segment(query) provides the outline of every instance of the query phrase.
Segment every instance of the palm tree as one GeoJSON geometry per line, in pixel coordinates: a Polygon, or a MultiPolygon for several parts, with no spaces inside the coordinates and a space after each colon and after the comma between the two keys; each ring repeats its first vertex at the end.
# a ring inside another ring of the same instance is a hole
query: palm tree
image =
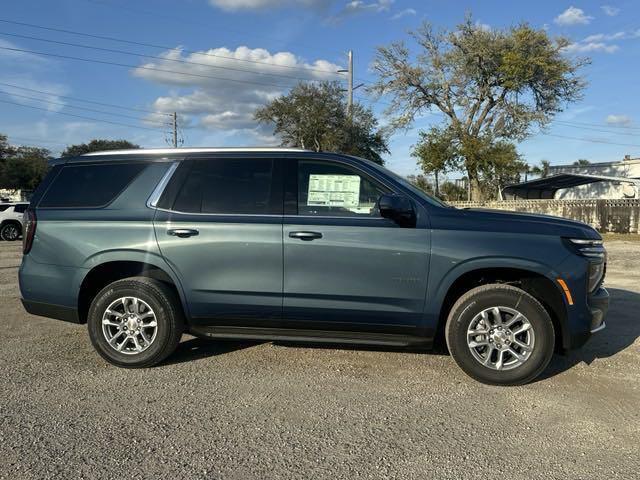
{"type": "Polygon", "coordinates": [[[541,178],[545,178],[549,175],[549,171],[550,163],[548,160],[542,160],[540,166],[535,166],[529,171],[534,174],[540,175],[541,178]]]}

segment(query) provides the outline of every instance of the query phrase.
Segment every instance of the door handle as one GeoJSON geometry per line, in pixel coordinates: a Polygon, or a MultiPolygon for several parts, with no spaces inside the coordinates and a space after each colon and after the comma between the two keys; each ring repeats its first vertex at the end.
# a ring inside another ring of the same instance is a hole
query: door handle
{"type": "Polygon", "coordinates": [[[166,231],[168,235],[176,236],[182,238],[186,238],[200,234],[199,233],[199,231],[194,229],[170,229],[166,231]]]}
{"type": "Polygon", "coordinates": [[[322,238],[322,233],[318,232],[306,231],[296,231],[294,232],[289,232],[289,237],[292,238],[299,239],[305,241],[311,241],[315,239],[319,239],[322,238]]]}

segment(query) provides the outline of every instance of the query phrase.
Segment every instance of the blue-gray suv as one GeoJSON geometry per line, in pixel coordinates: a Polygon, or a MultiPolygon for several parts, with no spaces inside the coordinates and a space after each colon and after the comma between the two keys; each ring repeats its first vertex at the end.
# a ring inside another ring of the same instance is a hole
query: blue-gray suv
{"type": "Polygon", "coordinates": [[[352,156],[287,149],[169,149],[104,152],[59,160],[38,188],[24,217],[24,254],[19,276],[23,304],[29,313],[88,325],[89,336],[100,356],[121,367],[151,367],[173,353],[184,331],[199,337],[278,340],[430,347],[444,341],[456,362],[471,377],[489,384],[511,385],[530,382],[546,368],[554,352],[582,346],[592,333],[604,328],[609,295],[602,286],[607,258],[600,235],[584,223],[552,217],[450,207],[377,164],[352,156]]]}

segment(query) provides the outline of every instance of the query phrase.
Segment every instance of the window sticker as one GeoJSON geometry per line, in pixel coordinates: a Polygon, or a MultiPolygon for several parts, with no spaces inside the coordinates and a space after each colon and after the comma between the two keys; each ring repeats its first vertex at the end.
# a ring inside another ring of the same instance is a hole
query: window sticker
{"type": "Polygon", "coordinates": [[[311,174],[309,180],[307,206],[342,207],[348,209],[354,209],[359,206],[360,190],[360,176],[356,175],[339,175],[311,174]]]}

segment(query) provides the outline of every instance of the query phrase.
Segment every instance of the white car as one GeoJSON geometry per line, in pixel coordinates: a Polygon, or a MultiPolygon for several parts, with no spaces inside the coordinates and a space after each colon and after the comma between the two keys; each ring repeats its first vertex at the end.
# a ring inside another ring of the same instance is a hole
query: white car
{"type": "Polygon", "coordinates": [[[22,218],[25,211],[29,204],[20,202],[21,203],[4,203],[0,204],[0,239],[7,241],[14,241],[19,239],[22,234],[22,218]]]}

